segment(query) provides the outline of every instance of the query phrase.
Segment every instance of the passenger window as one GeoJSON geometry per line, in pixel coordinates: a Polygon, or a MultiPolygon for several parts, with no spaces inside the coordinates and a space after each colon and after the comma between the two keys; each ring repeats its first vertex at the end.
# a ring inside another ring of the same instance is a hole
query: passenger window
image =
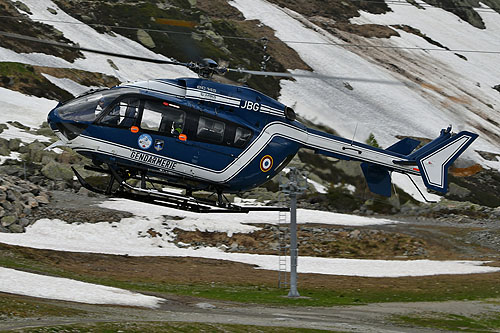
{"type": "Polygon", "coordinates": [[[236,129],[235,136],[233,144],[237,147],[243,147],[247,143],[253,133],[249,130],[244,128],[238,127],[236,129]]]}
{"type": "Polygon", "coordinates": [[[148,130],[161,132],[168,135],[177,136],[184,132],[184,124],[186,116],[185,112],[167,105],[169,104],[153,101],[146,101],[145,104],[141,122],[141,128],[148,130]]]}
{"type": "Polygon", "coordinates": [[[105,115],[101,121],[102,124],[113,126],[124,127],[128,127],[132,126],[137,118],[138,114],[139,104],[139,100],[135,98],[127,98],[120,101],[120,102],[113,106],[111,110],[105,115]]]}
{"type": "Polygon", "coordinates": [[[154,111],[149,109],[145,107],[143,113],[140,127],[146,130],[159,131],[161,123],[162,117],[162,116],[161,112],[154,111]]]}
{"type": "Polygon", "coordinates": [[[226,125],[222,122],[200,116],[197,131],[197,136],[199,139],[211,141],[216,143],[220,143],[223,141],[225,126],[226,125]]]}

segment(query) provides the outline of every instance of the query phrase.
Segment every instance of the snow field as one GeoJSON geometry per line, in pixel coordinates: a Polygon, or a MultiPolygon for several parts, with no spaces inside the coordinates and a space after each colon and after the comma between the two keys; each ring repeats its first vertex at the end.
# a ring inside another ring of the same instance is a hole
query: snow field
{"type": "MultiPolygon", "coordinates": [[[[292,107],[302,116],[314,122],[324,124],[334,129],[342,136],[364,142],[371,132],[382,146],[386,147],[398,141],[396,135],[436,138],[440,130],[452,123],[454,131],[466,129],[477,133],[479,127],[500,135],[500,130],[484,119],[488,117],[500,122],[499,114],[470,97],[476,96],[478,100],[500,107],[498,92],[491,89],[500,74],[497,54],[492,55],[463,53],[473,61],[464,61],[451,52],[429,52],[416,50],[408,51],[417,62],[428,63],[425,80],[444,90],[450,96],[458,96],[473,106],[468,109],[458,104],[446,107],[451,102],[432,90],[426,91],[426,97],[417,92],[414,84],[408,86],[366,83],[347,80],[354,90],[347,90],[341,80],[321,80],[298,77],[295,81],[281,80],[281,102],[292,107]]],[[[278,7],[263,0],[234,0],[229,3],[237,8],[249,20],[258,20],[275,30],[275,35],[298,53],[301,58],[318,74],[348,77],[407,82],[405,78],[389,72],[343,47],[332,45],[312,45],[293,41],[307,41],[313,43],[345,43],[307,20],[299,14],[285,8],[278,7]]],[[[498,35],[500,31],[499,14],[481,14],[488,28],[482,32],[465,22],[458,22],[457,17],[443,10],[435,8],[420,10],[413,6],[389,5],[393,11],[383,15],[375,15],[362,12],[361,18],[351,19],[352,23],[407,24],[419,30],[450,48],[500,50],[498,35]],[[476,34],[479,42],[475,45],[476,34]]],[[[495,137],[480,131],[480,136],[462,156],[463,160],[471,160],[493,168],[500,169],[500,162],[484,160],[474,149],[500,153],[500,145],[495,137]]],[[[391,37],[389,43],[377,38],[373,44],[392,46],[438,48],[417,36],[398,30],[402,38],[391,37]]],[[[392,181],[419,201],[424,201],[413,185],[404,177],[395,176],[392,181]]],[[[422,68],[408,68],[408,72],[418,74],[422,68]]],[[[435,196],[426,194],[430,200],[440,200],[435,196]]],[[[372,42],[368,38],[366,44],[372,42]]],[[[303,73],[297,70],[291,72],[303,73]]]]}
{"type": "MultiPolygon", "coordinates": [[[[230,235],[235,232],[250,232],[258,228],[247,223],[275,223],[279,220],[277,212],[258,212],[247,214],[198,214],[157,207],[148,204],[138,203],[120,199],[103,202],[101,206],[130,212],[138,216],[123,219],[118,223],[75,223],[69,224],[63,221],[43,219],[28,227],[25,234],[0,234],[0,242],[15,245],[63,251],[113,254],[115,255],[192,257],[232,261],[255,265],[260,269],[278,270],[278,256],[240,253],[227,253],[220,249],[212,247],[195,248],[178,248],[173,242],[173,229],[212,231],[226,232],[230,235]],[[147,233],[151,229],[158,233],[158,237],[152,237],[147,233]]],[[[486,262],[476,261],[391,260],[372,260],[299,257],[299,273],[377,277],[420,276],[442,274],[468,274],[500,271],[499,267],[481,266],[486,262]]],[[[324,212],[298,210],[298,221],[302,223],[326,223],[357,226],[392,223],[394,221],[324,212]]]]}
{"type": "Polygon", "coordinates": [[[54,277],[30,273],[7,268],[0,267],[0,291],[2,292],[51,299],[84,303],[97,304],[112,304],[128,306],[136,306],[152,308],[156,308],[166,300],[158,297],[144,295],[117,288],[110,287],[83,282],[65,278],[54,277]]]}

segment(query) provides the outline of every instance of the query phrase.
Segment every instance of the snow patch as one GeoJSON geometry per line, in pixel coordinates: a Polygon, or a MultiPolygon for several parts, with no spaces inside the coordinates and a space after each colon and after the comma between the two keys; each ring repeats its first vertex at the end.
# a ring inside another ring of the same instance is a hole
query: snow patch
{"type": "Polygon", "coordinates": [[[24,295],[34,297],[93,304],[112,304],[153,308],[158,308],[165,300],[161,298],[134,293],[126,290],[83,282],[65,278],[48,276],[25,272],[7,268],[0,267],[0,291],[7,293],[24,295]]]}
{"type": "MultiPolygon", "coordinates": [[[[203,230],[226,232],[230,235],[235,232],[250,232],[259,228],[245,223],[278,223],[278,212],[254,212],[247,214],[201,214],[186,212],[120,199],[103,202],[100,206],[127,211],[139,215],[131,218],[124,218],[118,223],[69,223],[59,220],[43,219],[28,227],[25,234],[0,234],[0,242],[15,245],[63,251],[113,254],[117,255],[191,257],[233,261],[254,265],[261,269],[278,270],[278,256],[237,253],[227,253],[220,249],[212,247],[205,247],[196,249],[179,247],[173,243],[173,229],[177,227],[186,230],[203,230]]],[[[385,260],[370,260],[300,257],[299,262],[299,273],[310,273],[375,277],[418,276],[440,274],[466,274],[498,271],[500,268],[480,266],[485,262],[475,261],[385,260]]],[[[317,211],[298,210],[298,221],[302,223],[317,223],[328,222],[332,224],[359,225],[394,223],[393,221],[317,211]]]]}
{"type": "Polygon", "coordinates": [[[87,91],[93,89],[97,89],[101,87],[89,87],[79,84],[72,80],[67,78],[57,78],[48,74],[42,73],[43,76],[52,83],[62,89],[68,92],[74,96],[77,96],[87,91]]]}

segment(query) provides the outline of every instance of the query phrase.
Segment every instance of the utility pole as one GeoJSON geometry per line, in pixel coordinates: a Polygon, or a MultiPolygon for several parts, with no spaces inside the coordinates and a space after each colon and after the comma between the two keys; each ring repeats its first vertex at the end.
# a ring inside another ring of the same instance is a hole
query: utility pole
{"type": "Polygon", "coordinates": [[[303,193],[307,187],[307,179],[296,169],[298,168],[291,167],[288,176],[288,183],[280,185],[282,192],[289,195],[290,199],[290,226],[289,224],[290,232],[290,288],[288,297],[300,297],[297,287],[297,263],[298,259],[297,236],[297,217],[296,213],[297,203],[297,195],[303,193]]]}

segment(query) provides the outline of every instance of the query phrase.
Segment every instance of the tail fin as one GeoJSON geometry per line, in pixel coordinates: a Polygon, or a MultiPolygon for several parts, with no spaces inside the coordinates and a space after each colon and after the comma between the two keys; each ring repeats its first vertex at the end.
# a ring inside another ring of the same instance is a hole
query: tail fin
{"type": "Polygon", "coordinates": [[[477,134],[465,131],[463,131],[454,136],[450,135],[450,127],[446,131],[442,131],[441,136],[426,145],[407,157],[410,159],[414,159],[420,171],[424,183],[427,188],[443,193],[447,193],[448,181],[448,168],[468,147],[478,136],[477,134]]]}

